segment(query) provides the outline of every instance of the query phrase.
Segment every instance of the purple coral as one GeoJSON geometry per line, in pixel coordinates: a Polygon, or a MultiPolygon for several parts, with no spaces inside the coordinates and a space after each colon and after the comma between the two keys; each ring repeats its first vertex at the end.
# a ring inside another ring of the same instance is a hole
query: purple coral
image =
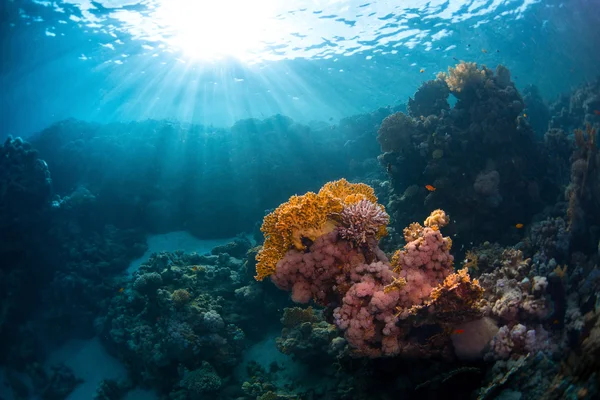
{"type": "Polygon", "coordinates": [[[525,326],[521,324],[517,324],[510,328],[506,325],[501,327],[498,332],[492,340],[490,344],[491,350],[490,356],[497,359],[507,359],[512,356],[515,357],[529,353],[536,353],[540,351],[547,351],[552,352],[554,346],[550,341],[549,334],[540,324],[534,329],[529,329],[525,326]]]}
{"type": "Polygon", "coordinates": [[[383,226],[387,225],[389,221],[389,216],[382,207],[367,200],[361,200],[358,203],[345,207],[341,214],[343,225],[338,228],[339,236],[342,238],[357,244],[366,244],[367,238],[375,236],[383,226]]]}

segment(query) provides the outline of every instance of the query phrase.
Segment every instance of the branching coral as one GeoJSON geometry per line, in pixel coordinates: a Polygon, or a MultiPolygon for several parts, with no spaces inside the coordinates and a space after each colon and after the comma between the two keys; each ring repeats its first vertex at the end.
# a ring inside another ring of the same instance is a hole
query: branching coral
{"type": "Polygon", "coordinates": [[[389,221],[389,217],[381,205],[375,204],[368,200],[362,200],[357,203],[344,208],[341,214],[343,224],[337,229],[341,238],[348,240],[358,245],[367,244],[367,237],[381,237],[386,233],[385,228],[389,221]]]}

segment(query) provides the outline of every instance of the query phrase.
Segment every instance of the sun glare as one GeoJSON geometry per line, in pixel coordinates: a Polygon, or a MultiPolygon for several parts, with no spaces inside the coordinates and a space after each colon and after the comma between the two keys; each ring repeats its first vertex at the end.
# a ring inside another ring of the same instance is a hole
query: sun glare
{"type": "Polygon", "coordinates": [[[246,61],[250,60],[265,46],[265,42],[269,40],[266,33],[275,16],[274,0],[258,0],[252,1],[238,0],[162,0],[152,14],[154,21],[162,28],[169,46],[181,49],[187,57],[198,59],[216,59],[226,57],[233,57],[246,61]]]}

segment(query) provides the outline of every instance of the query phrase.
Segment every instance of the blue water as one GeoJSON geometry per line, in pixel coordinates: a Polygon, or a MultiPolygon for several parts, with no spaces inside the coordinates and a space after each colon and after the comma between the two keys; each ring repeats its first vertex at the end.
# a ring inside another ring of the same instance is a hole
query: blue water
{"type": "Polygon", "coordinates": [[[592,400],[600,397],[600,156],[597,133],[600,129],[600,0],[0,0],[0,400],[218,400],[563,399],[592,400]]]}
{"type": "Polygon", "coordinates": [[[2,134],[27,135],[61,119],[71,117],[100,122],[166,118],[217,126],[228,126],[240,118],[263,117],[280,112],[300,122],[335,119],[405,101],[423,81],[463,59],[494,67],[500,62],[510,69],[518,87],[536,83],[544,97],[551,98],[592,77],[598,70],[598,5],[593,1],[472,0],[424,1],[271,1],[251,2],[229,0],[213,5],[180,0],[148,1],[33,1],[11,0],[2,2],[2,43],[0,115],[2,134]]]}

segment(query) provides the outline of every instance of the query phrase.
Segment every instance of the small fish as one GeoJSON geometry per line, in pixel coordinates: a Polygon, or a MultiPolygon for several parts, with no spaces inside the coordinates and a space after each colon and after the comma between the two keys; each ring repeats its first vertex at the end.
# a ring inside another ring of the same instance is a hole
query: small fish
{"type": "Polygon", "coordinates": [[[489,52],[485,49],[480,50],[483,52],[481,53],[487,53],[489,52]]]}
{"type": "Polygon", "coordinates": [[[451,57],[454,59],[452,60],[459,61],[456,57],[451,57]]]}
{"type": "Polygon", "coordinates": [[[192,271],[196,272],[198,268],[197,266],[194,266],[190,269],[192,269],[192,271]]]}
{"type": "Polygon", "coordinates": [[[329,121],[332,121],[333,119],[333,117],[331,117],[330,116],[329,121]]]}
{"type": "Polygon", "coordinates": [[[598,116],[600,116],[600,110],[594,110],[593,113],[598,116]]]}
{"type": "Polygon", "coordinates": [[[525,113],[523,114],[524,118],[527,118],[527,114],[525,113]]]}
{"type": "Polygon", "coordinates": [[[123,293],[125,289],[122,287],[118,289],[119,294],[120,293],[123,293]]]}
{"type": "Polygon", "coordinates": [[[424,73],[425,69],[424,71],[424,68],[421,68],[419,72],[422,73],[424,73]]]}
{"type": "Polygon", "coordinates": [[[499,53],[501,51],[497,49],[496,52],[497,53],[499,53]]]}
{"type": "Polygon", "coordinates": [[[429,185],[425,185],[425,187],[428,191],[432,192],[436,190],[437,189],[433,186],[428,184],[429,185]]]}
{"type": "Polygon", "coordinates": [[[520,223],[518,223],[514,226],[518,229],[522,229],[524,226],[524,224],[520,223]]]}
{"type": "Polygon", "coordinates": [[[453,334],[460,335],[460,334],[464,334],[465,330],[464,332],[464,329],[457,329],[455,330],[454,330],[453,334]]]}

